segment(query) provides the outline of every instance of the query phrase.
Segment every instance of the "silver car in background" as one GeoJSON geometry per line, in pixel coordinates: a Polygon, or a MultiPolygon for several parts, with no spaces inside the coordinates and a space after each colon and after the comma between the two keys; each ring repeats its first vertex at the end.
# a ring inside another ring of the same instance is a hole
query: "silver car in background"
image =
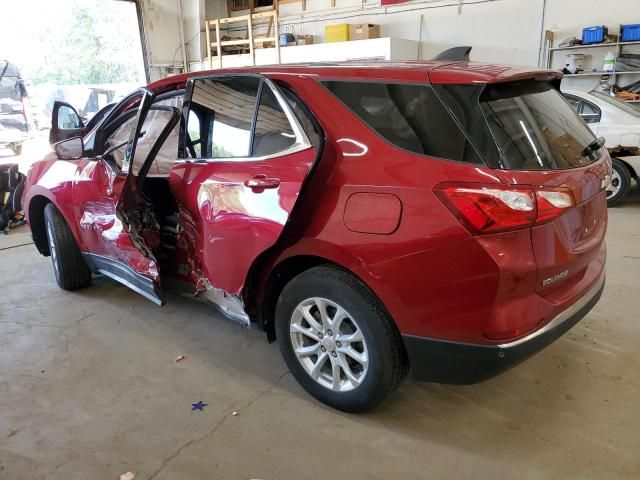
{"type": "Polygon", "coordinates": [[[624,199],[631,189],[633,177],[638,184],[640,179],[640,104],[624,102],[604,92],[595,91],[589,92],[562,88],[562,92],[567,100],[588,125],[597,137],[604,137],[606,146],[611,154],[613,171],[610,184],[607,190],[607,201],[609,206],[614,205],[624,199]]]}

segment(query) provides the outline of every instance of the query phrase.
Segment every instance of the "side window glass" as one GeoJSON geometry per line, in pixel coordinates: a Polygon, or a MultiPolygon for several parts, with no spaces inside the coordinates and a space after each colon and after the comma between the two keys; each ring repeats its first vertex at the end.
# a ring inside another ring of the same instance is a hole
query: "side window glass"
{"type": "MultiPolygon", "coordinates": [[[[171,118],[171,113],[163,110],[154,110],[153,106],[168,106],[180,109],[183,101],[182,94],[154,102],[145,119],[141,131],[141,136],[137,142],[135,157],[133,161],[133,174],[136,175],[162,131],[171,118]]],[[[171,132],[160,149],[150,169],[149,174],[167,176],[177,157],[178,145],[179,125],[176,125],[171,132]]],[[[126,151],[126,145],[136,121],[135,111],[130,110],[122,115],[130,117],[109,136],[105,144],[105,150],[116,147],[110,154],[121,168],[126,151]]]]}
{"type": "MultiPolygon", "coordinates": [[[[173,114],[164,110],[153,110],[153,106],[166,106],[175,108],[179,111],[181,110],[183,101],[183,95],[178,95],[155,102],[149,111],[145,120],[142,131],[144,133],[143,137],[139,139],[136,149],[135,157],[133,165],[133,171],[136,175],[158,139],[162,131],[171,120],[173,114]]],[[[178,150],[179,128],[179,121],[173,128],[168,136],[160,148],[150,167],[148,176],[167,177],[173,165],[177,158],[178,150]]]]}
{"type": "Polygon", "coordinates": [[[580,112],[580,101],[575,97],[569,95],[565,95],[565,98],[572,108],[578,113],[580,112]]]}
{"type": "Polygon", "coordinates": [[[582,102],[582,106],[581,115],[584,120],[588,123],[598,123],[600,120],[600,113],[599,109],[595,106],[585,101],[586,102],[582,102]]]}
{"type": "Polygon", "coordinates": [[[80,119],[73,109],[64,105],[59,108],[58,119],[58,128],[63,129],[72,129],[81,128],[80,119]]]}
{"type": "Polygon", "coordinates": [[[202,156],[201,122],[197,114],[192,110],[190,110],[187,121],[187,156],[194,158],[201,158],[202,156]]]}
{"type": "Polygon", "coordinates": [[[135,111],[123,114],[131,116],[115,130],[107,139],[104,146],[104,151],[112,149],[110,154],[117,164],[120,169],[122,166],[126,149],[126,144],[130,136],[132,128],[135,124],[136,116],[135,115],[135,111]]]}
{"type": "Polygon", "coordinates": [[[296,136],[286,115],[279,104],[271,88],[265,84],[261,91],[252,149],[252,156],[264,156],[274,154],[285,150],[295,144],[296,140],[296,136]]]}
{"type": "Polygon", "coordinates": [[[321,146],[321,133],[316,123],[308,109],[293,91],[286,87],[280,89],[284,97],[306,134],[311,144],[317,149],[321,146]]]}
{"type": "Polygon", "coordinates": [[[205,128],[199,129],[202,135],[201,142],[200,158],[241,157],[248,157],[250,153],[251,134],[256,100],[260,79],[255,77],[225,77],[212,79],[200,79],[195,81],[191,101],[191,108],[197,112],[200,122],[204,122],[205,128]]]}
{"type": "Polygon", "coordinates": [[[330,81],[323,84],[372,129],[394,146],[414,153],[446,159],[471,163],[483,163],[467,140],[464,133],[451,116],[430,86],[395,83],[330,81]]]}

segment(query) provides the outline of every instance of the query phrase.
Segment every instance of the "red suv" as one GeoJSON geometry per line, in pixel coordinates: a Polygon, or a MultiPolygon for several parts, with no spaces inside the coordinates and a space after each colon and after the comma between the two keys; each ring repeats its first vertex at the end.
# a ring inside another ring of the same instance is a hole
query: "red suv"
{"type": "Polygon", "coordinates": [[[401,382],[410,367],[417,379],[453,383],[476,383],[512,366],[552,342],[579,321],[601,297],[605,276],[606,187],[611,169],[609,154],[559,93],[560,73],[495,65],[443,61],[435,62],[275,66],[181,75],[158,81],[98,113],[89,127],[84,127],[70,105],[57,104],[52,122],[56,153],[33,165],[26,188],[25,203],[35,243],[42,255],[51,255],[57,283],[67,291],[85,286],[98,271],[121,282],[160,305],[165,290],[216,304],[227,316],[275,338],[294,377],[317,399],[343,411],[363,411],[379,403],[401,382]]]}

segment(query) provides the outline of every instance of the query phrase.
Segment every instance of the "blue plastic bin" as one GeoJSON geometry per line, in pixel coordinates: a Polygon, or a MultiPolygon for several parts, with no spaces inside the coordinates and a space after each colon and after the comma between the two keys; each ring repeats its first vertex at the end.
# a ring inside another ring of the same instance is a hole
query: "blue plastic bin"
{"type": "Polygon", "coordinates": [[[603,25],[598,26],[586,27],[583,30],[582,41],[583,45],[595,44],[604,42],[608,34],[608,28],[603,25]]]}
{"type": "Polygon", "coordinates": [[[640,24],[628,24],[621,26],[621,41],[624,42],[640,41],[640,24]]]}

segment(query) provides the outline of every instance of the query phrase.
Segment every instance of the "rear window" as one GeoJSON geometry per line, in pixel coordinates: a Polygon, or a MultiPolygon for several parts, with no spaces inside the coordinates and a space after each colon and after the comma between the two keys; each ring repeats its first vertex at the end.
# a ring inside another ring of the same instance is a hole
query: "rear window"
{"type": "Polygon", "coordinates": [[[495,140],[500,151],[506,168],[521,170],[544,170],[567,169],[584,165],[598,159],[581,154],[585,148],[595,140],[594,135],[557,90],[549,82],[530,82],[490,85],[485,89],[480,98],[480,105],[491,133],[495,140]]]}
{"type": "Polygon", "coordinates": [[[477,164],[483,163],[474,148],[467,140],[465,135],[448,112],[430,85],[421,85],[394,83],[343,81],[328,81],[322,83],[365,123],[383,138],[395,146],[414,153],[452,160],[477,164]]]}

